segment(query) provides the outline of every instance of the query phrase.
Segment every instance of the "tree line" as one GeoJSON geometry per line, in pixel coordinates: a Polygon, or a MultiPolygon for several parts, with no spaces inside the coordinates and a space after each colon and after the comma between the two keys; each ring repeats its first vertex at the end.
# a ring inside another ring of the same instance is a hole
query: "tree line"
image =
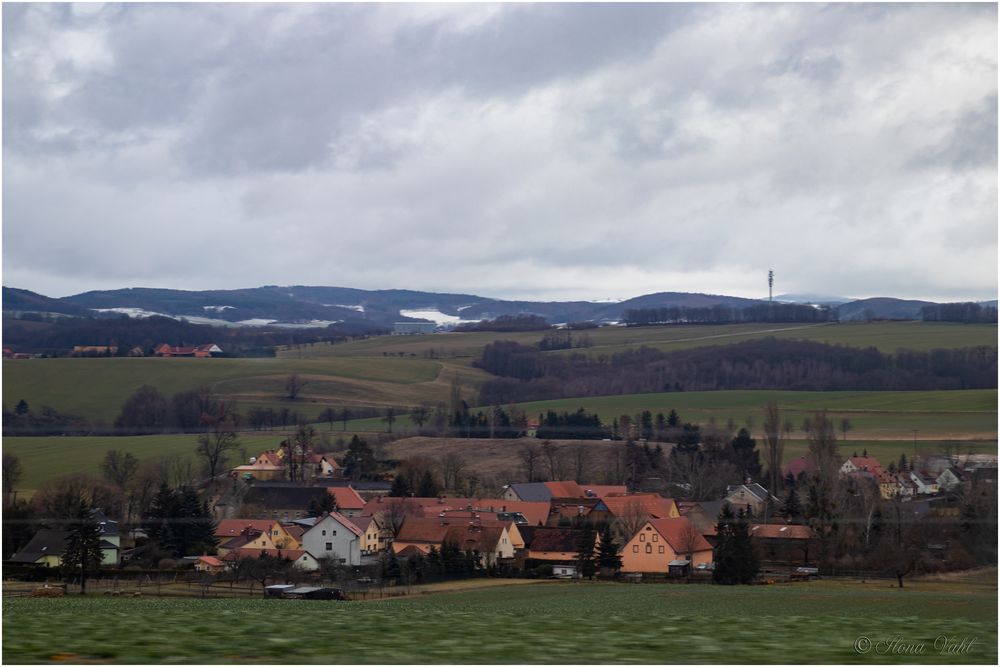
{"type": "Polygon", "coordinates": [[[624,311],[622,322],[628,326],[641,326],[671,324],[703,324],[760,323],[817,323],[837,320],[837,311],[824,306],[816,307],[808,305],[780,303],[763,303],[741,308],[722,305],[702,307],[673,306],[654,308],[628,309],[624,311]]]}
{"type": "Polygon", "coordinates": [[[581,354],[547,355],[534,347],[501,340],[488,344],[474,365],[500,377],[482,384],[478,403],[487,405],[572,397],[620,394],[741,389],[770,389],[828,391],[853,390],[931,390],[997,388],[997,348],[984,347],[922,351],[902,350],[890,355],[873,348],[864,349],[813,342],[768,338],[721,346],[666,352],[644,347],[608,356],[589,357],[581,354]]]}
{"type": "Polygon", "coordinates": [[[996,306],[982,305],[971,302],[964,303],[955,303],[935,304],[921,308],[921,320],[931,322],[993,323],[998,323],[998,311],[996,306]]]}

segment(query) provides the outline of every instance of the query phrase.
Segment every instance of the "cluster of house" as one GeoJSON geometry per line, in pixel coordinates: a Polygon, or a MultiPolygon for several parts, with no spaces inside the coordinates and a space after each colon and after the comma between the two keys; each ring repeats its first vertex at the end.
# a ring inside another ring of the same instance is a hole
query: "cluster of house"
{"type": "Polygon", "coordinates": [[[217,354],[221,354],[224,351],[217,345],[212,343],[192,346],[172,346],[166,343],[162,343],[154,348],[154,355],[160,357],[191,357],[204,358],[211,357],[217,354]]]}
{"type": "MultiPolygon", "coordinates": [[[[276,481],[253,481],[242,501],[260,519],[224,519],[218,526],[218,556],[201,556],[197,569],[219,572],[234,560],[260,554],[283,555],[304,570],[318,570],[324,557],[352,566],[374,562],[379,553],[391,552],[401,559],[427,555],[450,544],[462,551],[475,553],[482,567],[507,566],[521,571],[549,564],[556,576],[575,576],[581,524],[598,525],[607,522],[618,527],[623,573],[677,573],[712,567],[718,512],[726,501],[740,509],[777,501],[757,484],[733,486],[725,498],[710,503],[678,502],[654,493],[628,493],[625,486],[581,485],[573,481],[562,481],[507,485],[496,498],[390,497],[375,483],[361,483],[315,478],[307,485],[276,481]],[[309,517],[309,508],[319,506],[330,495],[337,510],[309,517]]],[[[754,524],[751,532],[765,554],[794,564],[807,562],[813,534],[807,527],[754,524]]],[[[274,458],[281,461],[275,452],[265,452],[253,462],[274,458]]],[[[282,464],[268,463],[265,471],[282,464]]]]}
{"type": "MultiPolygon", "coordinates": [[[[974,483],[981,482],[995,484],[997,479],[997,455],[934,455],[922,457],[913,469],[890,471],[883,467],[876,458],[869,456],[850,456],[839,469],[841,476],[868,483],[878,490],[881,497],[887,500],[897,498],[906,501],[922,496],[933,496],[969,487],[974,483]]],[[[800,457],[790,462],[784,469],[785,476],[796,479],[809,472],[809,460],[805,457],[800,457]]]]}
{"type": "MultiPolygon", "coordinates": [[[[63,528],[51,528],[41,528],[23,548],[10,558],[13,563],[36,565],[56,568],[60,567],[69,532],[63,528]]],[[[92,514],[93,518],[100,528],[100,547],[102,554],[101,565],[118,566],[120,562],[121,542],[118,522],[109,519],[101,509],[93,509],[92,514]]]]}

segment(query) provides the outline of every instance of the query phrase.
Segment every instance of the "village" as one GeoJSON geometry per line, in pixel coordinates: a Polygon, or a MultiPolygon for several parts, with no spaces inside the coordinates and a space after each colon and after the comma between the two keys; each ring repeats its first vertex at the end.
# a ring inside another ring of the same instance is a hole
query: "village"
{"type": "MultiPolygon", "coordinates": [[[[899,584],[912,569],[948,569],[969,496],[996,496],[997,456],[945,454],[921,458],[918,469],[885,468],[874,457],[854,454],[839,464],[835,481],[853,493],[867,493],[872,507],[864,540],[896,527],[912,556],[903,571],[888,569],[888,574],[866,564],[838,571],[828,556],[831,529],[800,505],[796,483],[804,490],[813,471],[810,457],[795,458],[783,468],[786,496],[780,499],[754,479],[727,486],[724,496],[710,501],[677,500],[656,492],[564,480],[506,484],[491,497],[402,494],[390,479],[353,480],[333,455],[283,442],[283,447],[268,449],[231,469],[203,522],[212,535],[186,542],[200,549],[158,566],[157,576],[187,571],[201,580],[250,581],[293,598],[304,590],[310,597],[328,595],[330,591],[478,576],[565,579],[610,579],[639,582],[767,583],[804,580],[818,576],[899,576],[899,584]],[[939,526],[914,543],[913,526],[939,526]]],[[[170,527],[155,533],[148,522],[123,531],[100,510],[93,510],[93,519],[100,527],[103,572],[91,577],[126,576],[131,566],[169,540],[170,527]]],[[[68,541],[64,527],[42,528],[7,564],[33,569],[32,579],[58,579],[68,541]]]]}

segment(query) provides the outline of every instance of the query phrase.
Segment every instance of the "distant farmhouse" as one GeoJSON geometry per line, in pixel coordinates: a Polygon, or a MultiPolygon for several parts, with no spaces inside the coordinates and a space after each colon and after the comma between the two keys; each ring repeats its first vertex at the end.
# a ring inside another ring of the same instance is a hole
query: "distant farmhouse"
{"type": "Polygon", "coordinates": [[[404,335],[427,334],[433,334],[436,330],[437,324],[433,322],[395,322],[392,335],[404,335]]]}
{"type": "Polygon", "coordinates": [[[221,348],[214,344],[209,344],[194,346],[178,347],[164,343],[154,348],[154,355],[161,357],[190,357],[205,358],[214,356],[223,352],[221,348]]]}

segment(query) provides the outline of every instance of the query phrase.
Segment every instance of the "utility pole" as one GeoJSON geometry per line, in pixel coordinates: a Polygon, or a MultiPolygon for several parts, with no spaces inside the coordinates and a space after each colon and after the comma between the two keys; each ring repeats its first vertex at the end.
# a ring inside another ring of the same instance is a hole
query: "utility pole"
{"type": "Polygon", "coordinates": [[[769,306],[772,302],[773,298],[773,288],[774,274],[773,270],[769,270],[768,274],[769,294],[769,306]]]}

